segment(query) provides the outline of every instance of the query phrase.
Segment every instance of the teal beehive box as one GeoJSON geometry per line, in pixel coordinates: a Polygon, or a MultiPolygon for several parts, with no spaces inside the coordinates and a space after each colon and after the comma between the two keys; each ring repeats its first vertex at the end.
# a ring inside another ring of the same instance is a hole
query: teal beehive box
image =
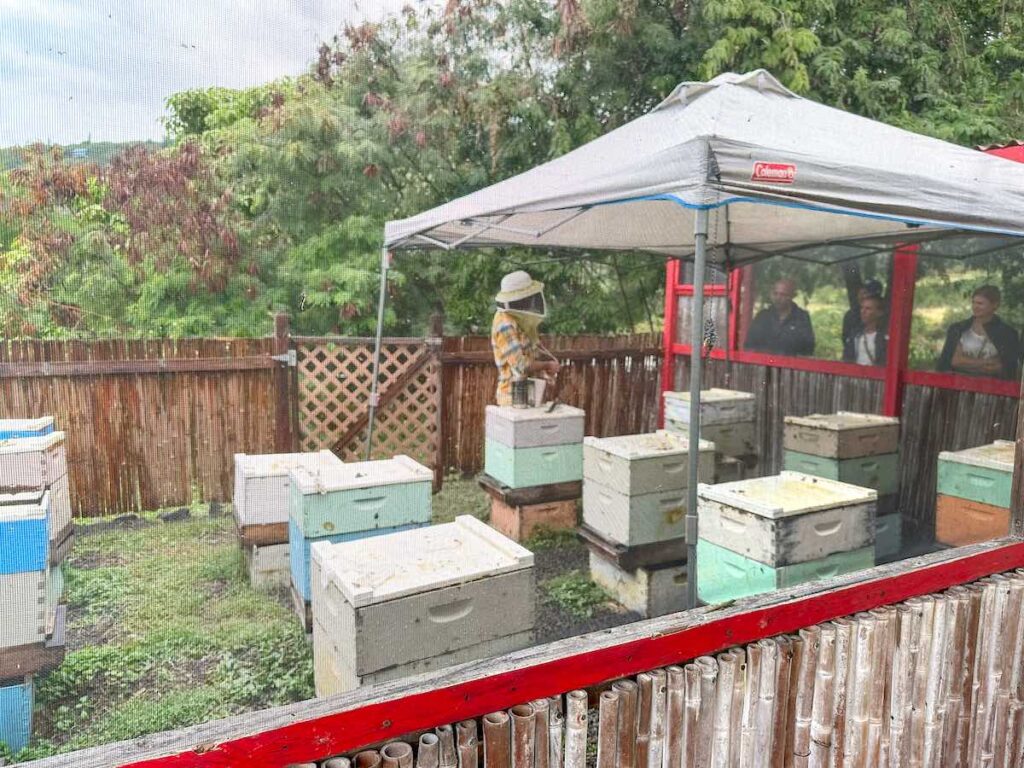
{"type": "Polygon", "coordinates": [[[385,460],[326,465],[312,469],[308,467],[296,467],[291,470],[290,515],[305,538],[315,538],[430,522],[433,471],[407,456],[401,455],[385,460]]]}
{"type": "Polygon", "coordinates": [[[836,459],[789,450],[784,450],[784,469],[803,473],[876,490],[881,495],[897,493],[898,488],[898,453],[842,459],[836,459]]]}
{"type": "Polygon", "coordinates": [[[485,473],[510,488],[522,488],[583,480],[583,442],[570,444],[522,448],[514,448],[488,438],[485,442],[485,473]]]}
{"type": "Polygon", "coordinates": [[[821,559],[774,568],[702,539],[697,540],[697,586],[699,599],[706,604],[714,604],[780,589],[873,567],[875,558],[874,546],[833,554],[821,559]]]}
{"type": "Polygon", "coordinates": [[[990,444],[954,452],[944,451],[939,454],[937,488],[938,493],[1005,508],[1011,507],[1011,489],[1014,464],[1015,446],[1014,441],[998,440],[990,444]]]}

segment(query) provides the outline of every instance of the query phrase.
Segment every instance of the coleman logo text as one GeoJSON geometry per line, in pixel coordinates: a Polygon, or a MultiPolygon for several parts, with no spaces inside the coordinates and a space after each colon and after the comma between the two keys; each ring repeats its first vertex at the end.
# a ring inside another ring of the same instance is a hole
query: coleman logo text
{"type": "Polygon", "coordinates": [[[796,170],[796,166],[793,164],[762,162],[755,162],[752,173],[751,180],[756,182],[779,183],[789,184],[795,182],[796,170]]]}

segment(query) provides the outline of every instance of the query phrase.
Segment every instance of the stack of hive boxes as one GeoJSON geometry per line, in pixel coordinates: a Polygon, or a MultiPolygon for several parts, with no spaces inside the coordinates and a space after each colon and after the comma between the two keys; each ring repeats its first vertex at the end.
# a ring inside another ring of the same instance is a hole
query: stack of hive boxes
{"type": "MultiPolygon", "coordinates": [[[[728,482],[756,475],[759,465],[755,428],[756,404],[752,393],[715,388],[701,391],[700,414],[700,439],[714,442],[716,455],[714,477],[714,483],[728,482]]],[[[665,425],[666,430],[675,434],[689,435],[690,417],[690,392],[663,392],[665,425]]]]}
{"type": "Polygon", "coordinates": [[[63,432],[54,432],[52,418],[28,420],[0,420],[0,740],[15,752],[26,745],[30,734],[35,676],[60,665],[64,652],[64,631],[63,582],[61,564],[71,544],[71,515],[63,432]]]}
{"type": "Polygon", "coordinates": [[[330,451],[324,450],[314,453],[300,453],[257,455],[234,454],[235,467],[233,512],[251,583],[256,588],[289,587],[291,580],[288,540],[290,492],[290,470],[301,466],[314,476],[318,476],[322,470],[342,466],[342,461],[330,451]]]}
{"type": "Polygon", "coordinates": [[[697,588],[700,601],[713,604],[874,566],[874,523],[877,494],[873,490],[796,472],[783,471],[780,475],[699,487],[699,508],[697,560],[697,588]]]}
{"type": "Polygon", "coordinates": [[[391,459],[320,467],[315,473],[304,467],[295,467],[290,472],[289,552],[292,596],[296,610],[307,631],[312,629],[311,609],[310,552],[313,543],[325,541],[332,543],[360,541],[356,548],[364,545],[363,539],[423,526],[430,523],[432,511],[431,501],[433,472],[407,456],[399,455],[391,459]]]}
{"type": "Polygon", "coordinates": [[[459,516],[454,522],[376,537],[365,541],[313,544],[313,640],[316,695],[325,696],[384,681],[393,680],[527,647],[533,643],[535,617],[533,554],[472,516],[459,516]]]}
{"type": "Polygon", "coordinates": [[[936,540],[944,545],[957,546],[999,538],[1009,535],[1012,479],[1014,467],[1015,444],[1011,441],[999,440],[990,444],[955,452],[941,452],[938,460],[936,516],[936,540]]]}
{"type": "Polygon", "coordinates": [[[840,411],[833,414],[814,414],[803,417],[786,416],[784,427],[784,469],[822,477],[875,490],[878,494],[876,517],[876,559],[880,562],[897,558],[901,548],[902,518],[897,506],[899,423],[897,418],[850,412],[840,411]]]}
{"type": "MultiPolygon", "coordinates": [[[[583,523],[580,535],[588,545],[591,576],[594,581],[612,594],[622,606],[648,617],[684,610],[687,604],[685,521],[688,487],[689,443],[686,437],[660,431],[656,433],[605,438],[587,437],[584,444],[583,523]]],[[[715,457],[713,443],[701,440],[699,447],[699,479],[705,483],[713,478],[715,457]]]]}
{"type": "Polygon", "coordinates": [[[485,469],[479,483],[492,498],[491,525],[505,535],[517,541],[525,540],[538,528],[556,530],[576,527],[576,502],[581,493],[582,467],[582,448],[585,412],[567,405],[557,404],[525,408],[490,406],[486,408],[485,439],[485,469]]]}

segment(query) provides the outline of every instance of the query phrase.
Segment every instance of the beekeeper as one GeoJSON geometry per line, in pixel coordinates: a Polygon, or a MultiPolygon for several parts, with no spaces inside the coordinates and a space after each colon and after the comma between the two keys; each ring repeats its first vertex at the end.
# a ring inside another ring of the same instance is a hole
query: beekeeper
{"type": "Polygon", "coordinates": [[[535,280],[525,271],[516,271],[503,276],[501,283],[501,289],[495,299],[497,307],[492,323],[491,340],[495,363],[498,370],[496,401],[498,405],[512,405],[513,382],[523,381],[533,376],[542,376],[552,378],[558,374],[559,364],[539,343],[539,327],[546,316],[546,303],[543,292],[543,283],[535,280]]]}

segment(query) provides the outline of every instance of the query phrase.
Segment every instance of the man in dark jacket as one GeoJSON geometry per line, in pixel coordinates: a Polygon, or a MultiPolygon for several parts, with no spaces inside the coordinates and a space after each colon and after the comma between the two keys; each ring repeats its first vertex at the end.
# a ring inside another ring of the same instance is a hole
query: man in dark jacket
{"type": "Polygon", "coordinates": [[[815,339],[809,314],[793,302],[797,287],[791,279],[781,279],[773,285],[771,296],[772,305],[757,314],[752,322],[747,335],[745,345],[746,350],[757,351],[789,356],[812,355],[814,351],[815,339]]]}
{"type": "Polygon", "coordinates": [[[996,313],[1001,301],[1001,294],[997,286],[985,285],[977,289],[972,296],[972,318],[955,323],[949,327],[945,343],[936,366],[938,370],[977,376],[984,376],[1016,380],[1021,356],[1021,343],[1017,331],[1003,321],[996,313]]]}
{"type": "Polygon", "coordinates": [[[867,296],[860,301],[859,316],[859,329],[851,336],[844,339],[843,361],[863,365],[884,365],[886,361],[888,338],[884,302],[880,296],[867,296]]]}

